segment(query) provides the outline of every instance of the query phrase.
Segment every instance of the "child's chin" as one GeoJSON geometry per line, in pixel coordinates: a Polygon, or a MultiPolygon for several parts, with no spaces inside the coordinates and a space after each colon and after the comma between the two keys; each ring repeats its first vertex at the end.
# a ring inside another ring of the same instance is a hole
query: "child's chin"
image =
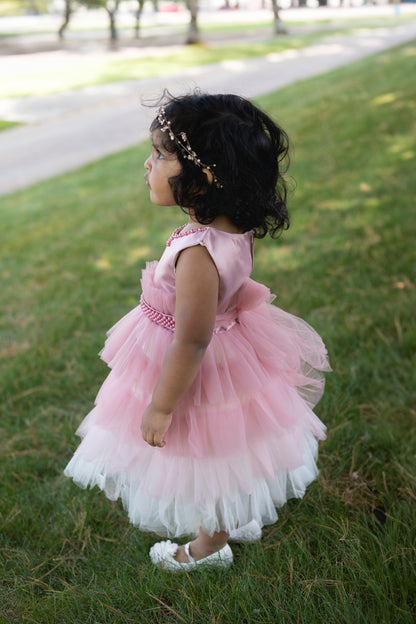
{"type": "Polygon", "coordinates": [[[160,198],[154,197],[151,192],[150,197],[150,198],[153,204],[163,207],[168,207],[175,206],[176,204],[173,199],[171,200],[161,200],[160,198]]]}

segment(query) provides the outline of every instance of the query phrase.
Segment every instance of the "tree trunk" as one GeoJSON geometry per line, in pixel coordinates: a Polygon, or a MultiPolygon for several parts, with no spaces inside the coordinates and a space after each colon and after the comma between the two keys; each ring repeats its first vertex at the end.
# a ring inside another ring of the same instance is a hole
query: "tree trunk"
{"type": "Polygon", "coordinates": [[[116,15],[119,3],[119,0],[114,0],[111,2],[106,2],[106,9],[109,16],[110,22],[110,38],[112,42],[116,41],[118,37],[116,26],[116,15]]]}
{"type": "Polygon", "coordinates": [[[60,39],[64,39],[64,32],[69,24],[72,13],[72,0],[65,0],[65,4],[64,21],[59,29],[58,34],[60,39]]]}
{"type": "Polygon", "coordinates": [[[279,12],[280,8],[278,5],[278,0],[272,0],[272,4],[274,20],[274,33],[277,34],[287,34],[287,30],[286,28],[280,19],[279,12]]]}
{"type": "Polygon", "coordinates": [[[138,5],[135,16],[136,16],[135,29],[135,38],[139,40],[140,32],[140,21],[143,8],[145,0],[138,0],[138,5]]]}
{"type": "Polygon", "coordinates": [[[190,19],[189,29],[186,44],[194,44],[200,41],[199,35],[198,20],[198,0],[186,0],[186,5],[190,13],[191,18],[190,19]]]}
{"type": "Polygon", "coordinates": [[[39,10],[36,4],[35,0],[29,0],[29,14],[32,15],[39,15],[39,10]]]}

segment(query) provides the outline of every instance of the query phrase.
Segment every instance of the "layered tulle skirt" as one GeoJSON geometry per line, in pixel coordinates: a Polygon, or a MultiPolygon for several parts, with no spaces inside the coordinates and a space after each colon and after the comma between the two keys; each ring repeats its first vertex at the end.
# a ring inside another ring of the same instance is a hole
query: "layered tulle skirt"
{"type": "MultiPolygon", "coordinates": [[[[194,533],[201,527],[209,533],[221,530],[229,531],[254,519],[261,525],[273,523],[277,518],[276,509],[292,497],[302,497],[307,486],[316,476],[317,440],[325,438],[325,427],[312,410],[322,395],[324,384],[322,371],[329,370],[325,347],[320,337],[308,324],[270,304],[270,291],[265,287],[248,278],[242,289],[235,310],[218,316],[212,339],[207,349],[197,377],[173,413],[172,424],[165,436],[166,447],[152,448],[142,440],[140,428],[142,413],[149,403],[162,366],[164,355],[173,338],[173,330],[150,318],[143,305],[139,305],[119,321],[110,331],[101,356],[111,370],[97,396],[94,408],[81,424],[77,432],[83,439],[64,472],[82,487],[98,485],[110,499],[121,498],[132,523],[143,530],[153,531],[163,536],[179,536],[194,533]]],[[[162,317],[174,314],[175,298],[154,283],[155,263],[150,263],[143,273],[142,284],[143,296],[147,306],[160,312],[162,317]]]]}

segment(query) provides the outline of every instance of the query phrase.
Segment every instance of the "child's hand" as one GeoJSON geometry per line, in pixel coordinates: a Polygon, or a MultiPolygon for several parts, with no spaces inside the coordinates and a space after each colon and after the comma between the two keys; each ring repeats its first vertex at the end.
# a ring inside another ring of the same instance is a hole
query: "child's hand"
{"type": "Polygon", "coordinates": [[[172,418],[172,414],[167,414],[158,410],[151,404],[150,404],[143,413],[141,427],[142,436],[145,442],[154,447],[164,447],[166,443],[163,438],[171,423],[172,418]]]}

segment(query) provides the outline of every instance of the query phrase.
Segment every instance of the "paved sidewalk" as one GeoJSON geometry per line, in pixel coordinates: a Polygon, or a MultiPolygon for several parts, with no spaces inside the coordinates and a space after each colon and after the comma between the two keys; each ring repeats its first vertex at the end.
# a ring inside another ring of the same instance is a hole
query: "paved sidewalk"
{"type": "Polygon", "coordinates": [[[327,71],[388,48],[416,38],[416,21],[391,28],[361,30],[353,35],[328,36],[318,44],[299,50],[289,50],[279,54],[271,54],[264,58],[222,62],[218,64],[192,68],[174,76],[135,81],[129,81],[88,88],[51,96],[6,99],[0,103],[0,118],[12,118],[26,121],[30,124],[0,133],[0,196],[81,166],[104,156],[134,145],[148,136],[148,128],[155,110],[141,106],[141,100],[159,95],[164,87],[175,93],[187,92],[197,87],[210,92],[233,92],[248,97],[256,97],[289,84],[327,71]]]}

